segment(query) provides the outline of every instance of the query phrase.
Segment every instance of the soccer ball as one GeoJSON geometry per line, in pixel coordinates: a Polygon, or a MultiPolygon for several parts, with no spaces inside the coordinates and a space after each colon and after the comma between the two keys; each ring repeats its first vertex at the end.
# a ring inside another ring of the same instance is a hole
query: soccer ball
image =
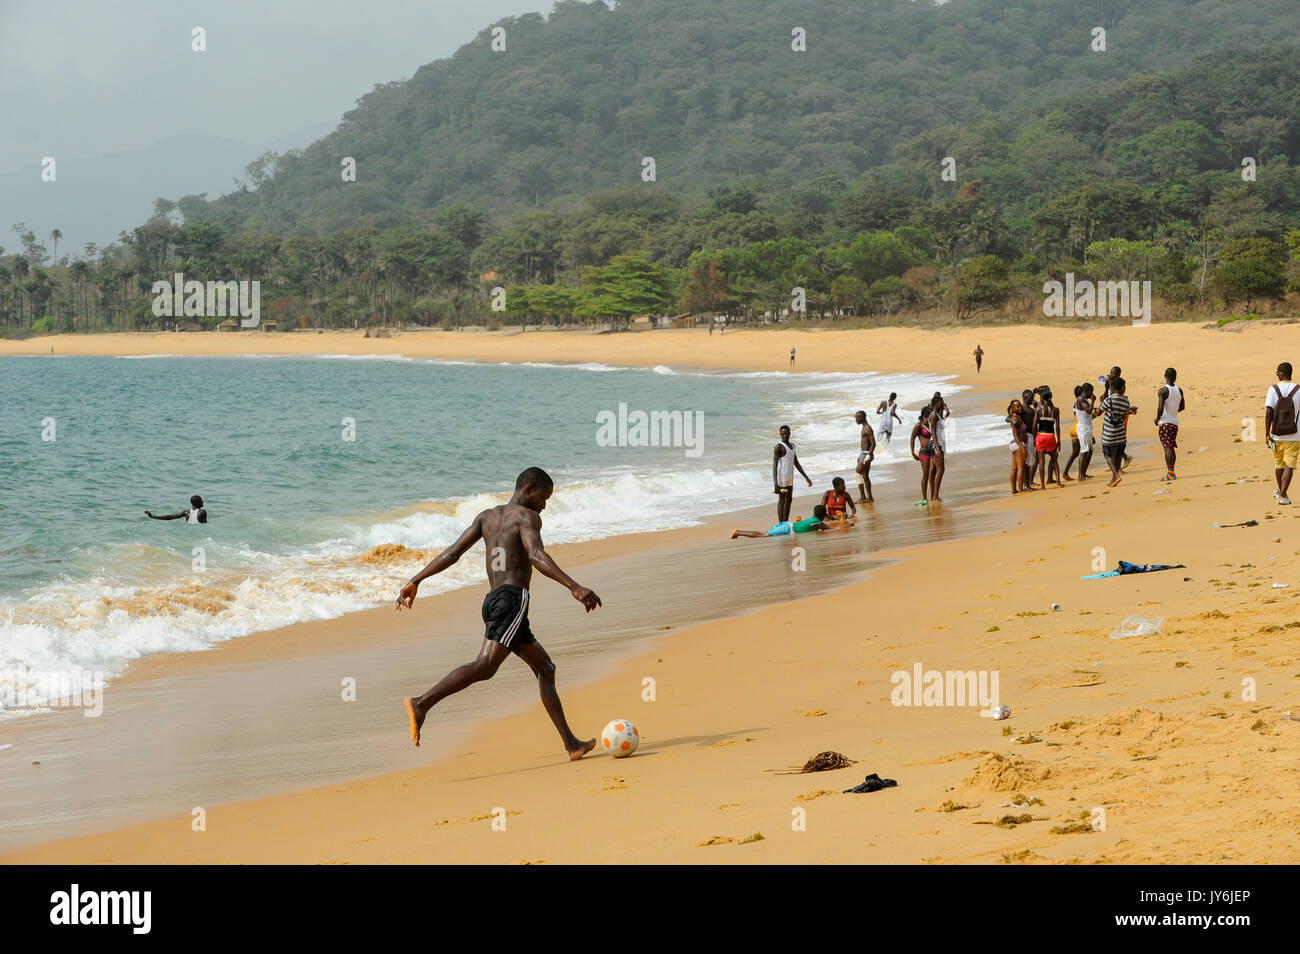
{"type": "Polygon", "coordinates": [[[601,734],[601,746],[613,756],[617,758],[629,756],[634,753],[639,743],[639,733],[636,727],[629,721],[625,719],[616,719],[606,725],[601,734]]]}

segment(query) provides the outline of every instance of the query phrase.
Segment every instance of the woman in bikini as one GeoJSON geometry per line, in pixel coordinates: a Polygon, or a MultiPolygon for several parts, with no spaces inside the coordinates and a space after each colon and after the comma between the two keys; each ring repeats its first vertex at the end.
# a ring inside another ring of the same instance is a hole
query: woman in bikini
{"type": "Polygon", "coordinates": [[[1039,402],[1033,418],[1033,431],[1036,450],[1043,463],[1040,489],[1046,489],[1046,484],[1054,479],[1060,488],[1064,486],[1060,478],[1059,462],[1058,458],[1060,445],[1059,415],[1051,400],[1051,390],[1044,387],[1039,389],[1039,402]]]}
{"type": "Polygon", "coordinates": [[[919,461],[922,469],[921,484],[922,499],[917,502],[916,506],[927,506],[929,501],[930,469],[934,452],[932,442],[933,436],[929,424],[933,411],[932,406],[928,405],[921,409],[918,420],[910,433],[909,448],[913,459],[919,461]],[[921,440],[921,454],[917,454],[916,443],[919,436],[921,440]]]}

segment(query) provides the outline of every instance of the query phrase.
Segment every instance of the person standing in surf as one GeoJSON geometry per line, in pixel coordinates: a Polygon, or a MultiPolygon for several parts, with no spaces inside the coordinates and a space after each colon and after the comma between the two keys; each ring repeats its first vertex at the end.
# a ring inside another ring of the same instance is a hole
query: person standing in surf
{"type": "Polygon", "coordinates": [[[898,416],[896,403],[897,393],[892,391],[887,400],[880,402],[876,413],[882,415],[880,423],[880,430],[885,439],[887,446],[891,443],[893,424],[896,419],[900,425],[904,423],[902,418],[898,416]]]}
{"type": "Polygon", "coordinates": [[[930,474],[933,457],[935,453],[932,440],[931,420],[933,412],[932,405],[927,405],[920,410],[918,420],[912,429],[909,441],[909,450],[913,458],[921,464],[921,498],[915,506],[928,506],[930,491],[930,474]],[[918,437],[920,441],[920,454],[916,453],[918,437]]]}
{"type": "Polygon", "coordinates": [[[860,410],[855,413],[855,423],[861,426],[860,439],[860,450],[856,466],[857,483],[859,490],[858,503],[874,503],[871,487],[869,472],[876,445],[875,435],[868,421],[865,411],[860,410]]]}
{"type": "Polygon", "coordinates": [[[400,590],[396,610],[411,609],[421,581],[453,566],[479,540],[484,541],[490,590],[483,603],[482,617],[487,629],[477,659],[454,669],[424,695],[404,699],[412,742],[419,747],[422,727],[429,711],[439,702],[477,682],[490,679],[511,652],[516,653],[536,674],[544,708],[558,731],[571,761],[579,759],[596,746],[596,739],[581,740],[574,735],[565,718],[555,682],[556,667],[531,630],[528,616],[529,586],[534,568],[567,588],[588,613],[602,605],[600,597],[565,574],[546,552],[540,534],[541,514],[554,490],[553,480],[542,468],[529,467],[518,475],[510,502],[482,511],[455,542],[426,565],[400,590]]]}
{"type": "Polygon", "coordinates": [[[790,438],[791,432],[788,425],[782,425],[779,430],[780,441],[774,447],[773,471],[774,491],[778,496],[778,523],[784,523],[789,521],[793,497],[794,473],[796,469],[805,479],[810,487],[814,484],[801,466],[790,438]]]}
{"type": "Polygon", "coordinates": [[[208,516],[200,495],[194,495],[190,498],[191,508],[170,515],[154,515],[148,510],[143,511],[147,517],[157,520],[164,520],[185,519],[188,524],[200,524],[208,522],[208,516]]]}

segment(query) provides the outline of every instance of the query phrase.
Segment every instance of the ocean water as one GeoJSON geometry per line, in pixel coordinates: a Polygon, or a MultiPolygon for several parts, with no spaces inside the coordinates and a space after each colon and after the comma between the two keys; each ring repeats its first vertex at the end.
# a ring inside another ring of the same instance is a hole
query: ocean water
{"type": "MultiPolygon", "coordinates": [[[[947,431],[950,454],[993,446],[1005,441],[1000,417],[963,412],[959,388],[937,375],[734,373],[599,365],[483,364],[389,357],[157,357],[141,358],[0,358],[0,701],[40,688],[23,670],[100,670],[111,676],[143,654],[202,650],[217,642],[306,620],[328,618],[390,602],[409,575],[458,536],[477,511],[508,499],[517,473],[530,464],[546,468],[558,485],[542,518],[548,544],[692,525],[708,515],[771,503],[771,455],[778,425],[790,424],[801,461],[821,492],[837,474],[851,484],[858,443],[853,411],[873,409],[891,390],[900,393],[895,447],[880,449],[872,473],[876,485],[915,476],[905,441],[919,405],[942,389],[954,410],[947,431]],[[631,412],[682,412],[703,425],[687,446],[619,446],[600,440],[602,415],[617,419],[621,405],[631,412]],[[195,492],[204,498],[210,523],[152,522],[142,512],[177,513],[195,492]]],[[[484,581],[481,544],[450,571],[421,585],[424,595],[484,581]]]]}

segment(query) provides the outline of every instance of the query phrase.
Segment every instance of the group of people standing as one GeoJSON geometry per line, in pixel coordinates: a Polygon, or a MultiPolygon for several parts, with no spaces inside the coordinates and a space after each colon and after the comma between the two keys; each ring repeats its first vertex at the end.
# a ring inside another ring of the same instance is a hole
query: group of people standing
{"type": "MultiPolygon", "coordinates": [[[[1012,431],[1008,448],[1013,456],[1010,479],[1012,494],[1045,488],[1049,482],[1062,487],[1066,481],[1092,479],[1088,473],[1095,447],[1094,418],[1102,418],[1102,455],[1112,475],[1108,487],[1117,487],[1132,457],[1127,454],[1128,419],[1139,412],[1129,399],[1121,368],[1113,365],[1108,374],[1099,376],[1097,386],[1088,381],[1074,388],[1070,427],[1071,453],[1063,469],[1058,460],[1062,446],[1060,414],[1048,385],[1022,391],[1021,398],[1009,401],[1006,420],[1012,431]],[[1078,478],[1072,478],[1069,472],[1078,459],[1078,478]],[[1033,487],[1036,476],[1040,486],[1033,487]]],[[[1165,372],[1165,384],[1158,390],[1155,423],[1168,468],[1162,482],[1177,480],[1175,471],[1179,413],[1186,408],[1185,394],[1176,383],[1177,370],[1169,367],[1165,372]]]]}

